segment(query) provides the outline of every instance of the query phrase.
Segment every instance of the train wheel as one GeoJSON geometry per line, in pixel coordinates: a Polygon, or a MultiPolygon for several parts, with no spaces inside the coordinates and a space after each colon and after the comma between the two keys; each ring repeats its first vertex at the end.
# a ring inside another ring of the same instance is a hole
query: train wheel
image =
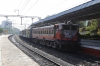
{"type": "Polygon", "coordinates": [[[41,40],[41,45],[43,45],[43,40],[41,40]]]}
{"type": "Polygon", "coordinates": [[[45,41],[45,45],[47,46],[48,41],[45,41]]]}
{"type": "Polygon", "coordinates": [[[42,45],[45,45],[45,40],[42,40],[42,45]]]}
{"type": "Polygon", "coordinates": [[[57,43],[55,42],[53,42],[52,45],[53,48],[57,48],[57,43]]]}
{"type": "Polygon", "coordinates": [[[50,42],[48,40],[47,42],[47,46],[50,46],[50,42]]]}
{"type": "Polygon", "coordinates": [[[39,40],[39,44],[41,44],[41,40],[39,40]]]}
{"type": "Polygon", "coordinates": [[[34,39],[32,39],[32,42],[34,42],[34,39]]]}

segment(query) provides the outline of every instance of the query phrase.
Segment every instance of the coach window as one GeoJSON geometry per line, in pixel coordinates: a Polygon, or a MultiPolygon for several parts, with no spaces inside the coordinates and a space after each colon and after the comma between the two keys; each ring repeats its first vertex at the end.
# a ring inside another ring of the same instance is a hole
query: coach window
{"type": "Polygon", "coordinates": [[[42,31],[41,29],[41,33],[42,35],[42,31]]]}
{"type": "Polygon", "coordinates": [[[34,35],[36,32],[36,30],[34,30],[34,35]]]}
{"type": "Polygon", "coordinates": [[[52,30],[52,35],[53,33],[53,28],[52,30]]]}
{"type": "Polygon", "coordinates": [[[43,33],[44,35],[44,31],[43,29],[43,33]]]}
{"type": "Polygon", "coordinates": [[[51,35],[53,32],[51,28],[51,30],[51,35]]]}
{"type": "Polygon", "coordinates": [[[51,30],[49,28],[49,34],[51,34],[51,30]]]}
{"type": "Polygon", "coordinates": [[[45,33],[46,35],[46,31],[45,29],[45,33]]]}
{"type": "Polygon", "coordinates": [[[43,31],[42,29],[42,33],[43,35],[43,31]]]}
{"type": "Polygon", "coordinates": [[[37,30],[35,32],[37,35],[37,30]]]}
{"type": "Polygon", "coordinates": [[[47,34],[47,30],[45,30],[45,34],[47,34]]]}
{"type": "Polygon", "coordinates": [[[50,29],[48,29],[48,34],[50,34],[50,29]]]}
{"type": "Polygon", "coordinates": [[[42,35],[42,31],[41,29],[41,33],[42,35]]]}
{"type": "Polygon", "coordinates": [[[36,34],[39,34],[38,30],[37,32],[36,30],[36,34]]]}
{"type": "Polygon", "coordinates": [[[49,35],[51,31],[50,30],[49,28],[49,35]]]}
{"type": "Polygon", "coordinates": [[[51,35],[53,32],[51,28],[51,30],[51,35]]]}
{"type": "Polygon", "coordinates": [[[47,33],[48,35],[48,30],[46,31],[47,33]]]}
{"type": "Polygon", "coordinates": [[[39,34],[38,30],[36,30],[36,34],[39,34]]]}
{"type": "Polygon", "coordinates": [[[40,35],[42,31],[40,29],[40,35]]]}
{"type": "Polygon", "coordinates": [[[36,31],[36,34],[39,34],[39,31],[36,31]]]}
{"type": "Polygon", "coordinates": [[[39,33],[36,29],[36,34],[40,34],[39,33]]]}
{"type": "Polygon", "coordinates": [[[51,33],[49,34],[52,34],[52,28],[50,31],[51,33]]]}
{"type": "Polygon", "coordinates": [[[34,33],[34,31],[31,32],[34,33]]]}
{"type": "Polygon", "coordinates": [[[36,34],[38,34],[38,31],[36,29],[36,34]]]}
{"type": "Polygon", "coordinates": [[[46,34],[48,34],[48,30],[46,30],[46,34]]]}
{"type": "Polygon", "coordinates": [[[36,34],[38,34],[38,31],[36,29],[36,34]]]}
{"type": "Polygon", "coordinates": [[[33,35],[35,33],[34,29],[33,31],[33,35]]]}
{"type": "Polygon", "coordinates": [[[48,35],[48,31],[47,29],[47,33],[48,35]]]}
{"type": "Polygon", "coordinates": [[[35,29],[35,33],[36,35],[36,31],[35,29]]]}
{"type": "Polygon", "coordinates": [[[48,28],[48,33],[49,35],[49,31],[50,31],[48,28]]]}
{"type": "Polygon", "coordinates": [[[33,31],[33,35],[34,33],[36,31],[33,31]]]}
{"type": "Polygon", "coordinates": [[[45,31],[44,29],[44,33],[45,35],[45,31]]]}
{"type": "Polygon", "coordinates": [[[49,29],[49,34],[51,34],[51,29],[49,29]]]}
{"type": "Polygon", "coordinates": [[[48,34],[50,34],[50,29],[48,29],[48,34]]]}
{"type": "Polygon", "coordinates": [[[42,33],[43,35],[43,31],[42,29],[42,33]]]}
{"type": "Polygon", "coordinates": [[[36,35],[36,31],[35,29],[35,33],[36,35]]]}
{"type": "Polygon", "coordinates": [[[40,33],[41,35],[41,31],[40,29],[40,33]]]}
{"type": "Polygon", "coordinates": [[[46,29],[45,32],[44,34],[46,34],[46,29]]]}
{"type": "Polygon", "coordinates": [[[42,35],[43,33],[43,28],[42,30],[42,35]]]}
{"type": "Polygon", "coordinates": [[[45,33],[46,35],[46,31],[45,29],[45,33]]]}
{"type": "Polygon", "coordinates": [[[35,30],[34,33],[35,35],[35,30]]]}
{"type": "Polygon", "coordinates": [[[45,33],[46,35],[46,31],[45,29],[45,33]]]}
{"type": "Polygon", "coordinates": [[[44,35],[44,31],[43,29],[43,33],[44,35]]]}
{"type": "Polygon", "coordinates": [[[45,34],[45,30],[44,29],[43,34],[45,34]]]}
{"type": "Polygon", "coordinates": [[[34,33],[35,35],[35,31],[34,29],[34,33]]]}
{"type": "Polygon", "coordinates": [[[34,35],[36,32],[36,30],[34,30],[34,35]]]}
{"type": "Polygon", "coordinates": [[[37,34],[40,34],[40,31],[38,29],[37,34]]]}
{"type": "Polygon", "coordinates": [[[35,31],[33,29],[33,35],[35,31]]]}

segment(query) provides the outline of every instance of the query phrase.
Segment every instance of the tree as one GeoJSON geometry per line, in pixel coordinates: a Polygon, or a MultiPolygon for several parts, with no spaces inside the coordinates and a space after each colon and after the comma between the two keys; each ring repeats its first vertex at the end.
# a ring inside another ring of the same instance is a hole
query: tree
{"type": "Polygon", "coordinates": [[[78,24],[80,28],[84,27],[84,21],[80,21],[79,23],[78,21],[78,24]]]}
{"type": "Polygon", "coordinates": [[[93,19],[89,21],[89,26],[87,28],[86,26],[86,30],[90,32],[91,33],[96,34],[98,30],[98,20],[97,19],[93,19]]]}
{"type": "Polygon", "coordinates": [[[3,28],[0,27],[0,33],[4,32],[3,31],[3,28]]]}

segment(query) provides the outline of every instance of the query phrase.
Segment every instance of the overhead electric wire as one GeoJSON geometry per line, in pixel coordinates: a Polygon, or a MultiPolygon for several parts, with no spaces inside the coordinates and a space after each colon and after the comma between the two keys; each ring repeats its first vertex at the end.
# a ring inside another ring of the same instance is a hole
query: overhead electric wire
{"type": "MultiPolygon", "coordinates": [[[[61,4],[66,1],[68,0],[65,0],[55,6],[49,9],[43,13],[43,14],[53,9],[61,4]]],[[[85,0],[81,2],[77,4],[78,6],[79,4],[85,2],[87,0],[85,0]]],[[[75,6],[76,6],[76,4],[74,5],[75,6]]]]}
{"type": "Polygon", "coordinates": [[[40,0],[38,0],[28,9],[25,13],[26,14],[34,5],[35,7],[35,4],[40,0]]]}
{"type": "Polygon", "coordinates": [[[27,1],[27,0],[26,1],[23,6],[21,10],[20,11],[21,14],[22,12],[28,4],[30,0],[27,1]]]}
{"type": "Polygon", "coordinates": [[[28,0],[26,0],[20,9],[21,12],[21,10],[24,6],[27,1],[28,0]]]}
{"type": "Polygon", "coordinates": [[[19,9],[20,5],[22,4],[23,0],[21,0],[19,5],[17,9],[19,9]]]}
{"type": "Polygon", "coordinates": [[[45,13],[51,10],[64,2],[68,0],[65,0],[61,2],[55,6],[51,8],[44,12],[45,13]]]}

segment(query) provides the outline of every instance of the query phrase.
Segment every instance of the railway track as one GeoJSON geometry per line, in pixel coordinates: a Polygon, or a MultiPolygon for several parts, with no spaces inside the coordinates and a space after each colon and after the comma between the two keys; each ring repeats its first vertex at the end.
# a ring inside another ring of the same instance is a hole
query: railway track
{"type": "MultiPolygon", "coordinates": [[[[35,54],[36,55],[41,56],[43,58],[47,61],[48,61],[48,62],[50,65],[46,64],[46,66],[70,66],[74,66],[74,65],[66,62],[60,59],[46,53],[41,51],[36,48],[33,48],[33,47],[26,44],[22,42],[17,39],[16,38],[17,42],[16,43],[15,39],[12,38],[11,40],[14,42],[17,47],[23,48],[24,49],[20,49],[31,56],[33,56],[33,51],[35,54]],[[20,41],[21,44],[19,44],[20,41]],[[53,65],[51,65],[51,64],[52,64],[53,65]]],[[[41,65],[41,64],[40,63],[40,65],[41,65]]],[[[44,65],[43,64],[43,66],[44,66],[44,65]]]]}
{"type": "MultiPolygon", "coordinates": [[[[25,51],[26,53],[31,54],[31,56],[33,55],[32,52],[35,52],[36,54],[35,55],[38,55],[46,59],[54,64],[54,65],[51,65],[51,66],[80,66],[80,65],[84,65],[84,66],[98,66],[98,63],[95,62],[93,62],[94,60],[93,59],[89,59],[88,57],[85,57],[86,56],[82,57],[84,54],[78,53],[77,55],[76,53],[66,53],[66,52],[63,52],[61,51],[60,53],[63,53],[63,56],[65,56],[65,53],[67,55],[68,58],[65,59],[68,59],[67,61],[68,61],[68,62],[64,61],[65,58],[62,60],[62,58],[58,58],[59,57],[53,56],[52,54],[51,55],[45,52],[42,52],[41,50],[38,50],[37,48],[33,48],[32,46],[27,44],[27,43],[19,39],[18,37],[17,38],[15,37],[18,43],[21,43],[21,45],[19,46],[20,48],[21,46],[23,47],[24,46],[24,48],[23,51],[25,51]],[[24,50],[27,49],[27,51],[24,50]],[[77,62],[77,61],[80,61],[80,62],[77,62]],[[32,51],[31,53],[30,51],[32,51]],[[72,61],[70,59],[72,59],[72,61]],[[69,64],[68,62],[70,62],[69,64]],[[91,63],[92,61],[93,63],[91,63]],[[27,51],[29,51],[27,52],[27,51]],[[80,60],[80,59],[82,59],[80,60]],[[84,58],[85,57],[85,58],[84,58]],[[70,61],[69,60],[70,60],[70,61]],[[87,60],[87,61],[86,61],[87,60]],[[75,64],[76,63],[76,64],[75,64]]],[[[19,44],[16,44],[16,45],[19,45],[19,44]]],[[[16,41],[14,43],[16,43],[16,41]]],[[[13,40],[14,41],[14,39],[13,40]]],[[[48,66],[48,65],[47,65],[48,66]]]]}

